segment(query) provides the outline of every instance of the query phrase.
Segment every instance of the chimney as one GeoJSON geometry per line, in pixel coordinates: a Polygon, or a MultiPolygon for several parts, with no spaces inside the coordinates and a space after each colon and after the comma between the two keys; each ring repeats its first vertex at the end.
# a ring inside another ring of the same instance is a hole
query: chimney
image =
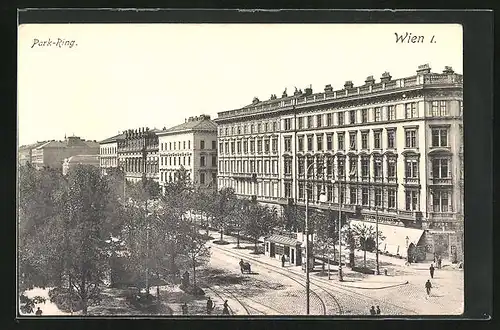
{"type": "Polygon", "coordinates": [[[346,81],[344,85],[344,89],[348,89],[353,88],[353,82],[351,81],[346,81]]]}
{"type": "Polygon", "coordinates": [[[383,73],[380,79],[381,79],[381,82],[386,83],[390,81],[391,81],[392,76],[391,76],[389,72],[388,73],[387,71],[383,73]]]}
{"type": "Polygon", "coordinates": [[[368,76],[365,81],[365,84],[368,85],[373,85],[375,82],[375,80],[373,76],[371,75],[372,76],[368,76]]]}
{"type": "Polygon", "coordinates": [[[430,73],[431,69],[429,65],[430,64],[422,64],[424,65],[419,65],[417,71],[417,75],[421,75],[430,73]]]}
{"type": "Polygon", "coordinates": [[[258,98],[256,97],[254,97],[252,101],[252,104],[256,104],[260,102],[258,98]]]}
{"type": "Polygon", "coordinates": [[[327,84],[324,89],[325,93],[329,94],[333,93],[333,89],[331,85],[332,84],[327,84]]]}
{"type": "Polygon", "coordinates": [[[443,74],[454,74],[454,71],[451,66],[445,66],[444,71],[443,69],[443,74]]]}
{"type": "Polygon", "coordinates": [[[308,96],[312,94],[312,85],[311,85],[307,88],[305,88],[305,95],[308,96]]]}

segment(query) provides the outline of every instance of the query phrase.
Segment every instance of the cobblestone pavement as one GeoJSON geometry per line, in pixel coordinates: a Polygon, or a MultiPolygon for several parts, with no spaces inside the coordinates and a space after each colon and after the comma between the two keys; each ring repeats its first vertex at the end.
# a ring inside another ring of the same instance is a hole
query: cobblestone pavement
{"type": "MultiPolygon", "coordinates": [[[[384,256],[380,256],[382,274],[384,267],[388,269],[390,276],[378,275],[365,275],[353,272],[344,267],[346,282],[339,283],[337,279],[336,267],[332,265],[332,275],[330,280],[325,276],[320,276],[316,273],[311,273],[311,289],[325,300],[326,291],[330,292],[341,307],[343,315],[368,315],[370,306],[380,306],[383,315],[432,315],[461,314],[463,309],[463,271],[446,267],[440,270],[436,269],[435,276],[431,281],[433,288],[429,297],[425,291],[425,283],[430,277],[428,268],[431,264],[416,264],[409,266],[404,266],[404,260],[384,256]]],[[[292,290],[280,292],[272,290],[265,294],[261,293],[259,297],[264,301],[273,301],[277,309],[291,315],[303,315],[305,302],[305,288],[296,283],[291,283],[292,290]]],[[[223,252],[244,254],[253,267],[257,267],[257,263],[251,260],[262,262],[269,266],[281,268],[280,261],[261,255],[252,255],[248,249],[234,249],[234,244],[214,246],[212,255],[219,260],[216,266],[226,268],[231,264],[222,262],[229,256],[224,256],[223,252]]],[[[263,281],[272,281],[280,283],[289,283],[285,276],[267,269],[256,276],[263,281]]],[[[305,276],[300,267],[294,267],[286,266],[286,271],[295,279],[305,283],[305,276]]],[[[323,314],[324,310],[317,296],[311,295],[311,314],[323,314]]],[[[326,306],[327,314],[340,314],[330,306],[326,306]]],[[[368,264],[373,263],[372,254],[367,254],[368,264]]],[[[225,236],[225,240],[234,243],[235,239],[229,236],[225,236]]],[[[249,242],[240,241],[242,247],[251,246],[249,242]]],[[[219,238],[218,233],[211,232],[212,237],[219,238]]],[[[266,312],[275,315],[277,311],[267,310],[266,312]]],[[[238,271],[239,266],[230,266],[238,271]]]]}

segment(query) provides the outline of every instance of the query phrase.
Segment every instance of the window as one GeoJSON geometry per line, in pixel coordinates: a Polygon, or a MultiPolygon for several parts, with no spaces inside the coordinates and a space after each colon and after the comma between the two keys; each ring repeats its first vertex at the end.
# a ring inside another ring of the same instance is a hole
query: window
{"type": "Polygon", "coordinates": [[[187,159],[188,160],[187,165],[190,166],[190,161],[191,157],[189,155],[187,159]]]}
{"type": "Polygon", "coordinates": [[[231,154],[234,154],[235,152],[235,143],[233,140],[231,143],[231,154]]]}
{"type": "Polygon", "coordinates": [[[391,209],[395,209],[396,207],[396,190],[394,189],[388,189],[388,208],[391,209]]]}
{"type": "MultiPolygon", "coordinates": [[[[286,131],[291,130],[291,118],[286,118],[288,119],[284,119],[284,130],[286,131]]],[[[252,134],[253,129],[251,132],[252,134]]]]}
{"type": "Polygon", "coordinates": [[[301,175],[305,174],[304,173],[304,157],[303,159],[302,157],[298,159],[298,173],[301,175]]]}
{"type": "Polygon", "coordinates": [[[216,141],[212,141],[212,149],[216,149],[216,141]]]}
{"type": "Polygon", "coordinates": [[[449,176],[448,170],[449,168],[448,163],[448,159],[444,158],[434,158],[436,159],[432,159],[432,177],[435,178],[448,178],[449,176]]]}
{"type": "Polygon", "coordinates": [[[380,158],[376,158],[375,160],[374,158],[374,177],[377,178],[381,178],[382,176],[382,160],[380,158]]]}
{"type": "Polygon", "coordinates": [[[463,116],[463,101],[459,101],[459,116],[463,116]]]}
{"type": "Polygon", "coordinates": [[[216,155],[212,155],[212,167],[216,167],[217,165],[217,157],[216,155]]]}
{"type": "Polygon", "coordinates": [[[350,112],[349,110],[350,124],[355,124],[356,122],[356,112],[355,110],[351,110],[350,112]]]}
{"type": "Polygon", "coordinates": [[[381,132],[379,131],[375,131],[374,134],[374,148],[377,149],[381,149],[381,132]]]}
{"type": "Polygon", "coordinates": [[[215,183],[217,179],[217,174],[216,173],[212,173],[212,182],[215,183]]]}
{"type": "Polygon", "coordinates": [[[272,141],[272,152],[275,153],[277,152],[278,146],[277,148],[278,144],[278,140],[275,138],[273,138],[272,141]]]}
{"type": "Polygon", "coordinates": [[[200,173],[200,182],[201,184],[205,184],[205,173],[200,173]]]}
{"type": "Polygon", "coordinates": [[[307,139],[307,149],[308,151],[312,151],[313,149],[313,140],[312,136],[308,136],[307,139]]]}
{"type": "Polygon", "coordinates": [[[361,141],[362,143],[361,148],[364,149],[368,149],[368,132],[362,132],[361,135],[361,141]]]}
{"type": "Polygon", "coordinates": [[[286,152],[291,152],[291,137],[285,137],[284,144],[285,153],[286,152]]]}
{"type": "Polygon", "coordinates": [[[200,166],[203,167],[205,166],[205,156],[201,156],[200,159],[200,166]]]}
{"type": "Polygon", "coordinates": [[[272,128],[273,132],[277,131],[277,122],[273,122],[272,124],[272,128]]]}
{"type": "Polygon", "coordinates": [[[300,199],[304,199],[304,185],[303,183],[299,183],[298,188],[298,196],[299,194],[298,198],[300,199]]]}
{"type": "Polygon", "coordinates": [[[350,150],[356,150],[357,148],[357,133],[355,132],[350,132],[349,135],[349,140],[350,150]]]}
{"type": "Polygon", "coordinates": [[[344,173],[345,167],[345,160],[343,159],[338,159],[338,165],[337,163],[338,169],[338,175],[341,177],[345,177],[345,171],[344,173]]]}
{"type": "Polygon", "coordinates": [[[357,189],[355,188],[350,188],[350,204],[356,204],[357,202],[357,189]]]}
{"type": "Polygon", "coordinates": [[[382,205],[382,189],[380,188],[375,188],[375,206],[377,207],[381,207],[382,205]]]}
{"type": "Polygon", "coordinates": [[[261,131],[261,126],[262,126],[259,122],[257,125],[257,133],[260,133],[261,131]]]}
{"type": "Polygon", "coordinates": [[[396,118],[396,114],[395,107],[394,105],[390,105],[389,107],[388,105],[387,112],[388,120],[395,120],[396,118]]]}
{"type": "Polygon", "coordinates": [[[414,159],[407,159],[405,163],[405,177],[408,178],[418,178],[418,161],[414,159]]]}
{"type": "Polygon", "coordinates": [[[439,101],[432,101],[431,106],[431,116],[434,117],[438,117],[439,115],[439,101]]]}
{"type": "Polygon", "coordinates": [[[323,150],[323,137],[322,135],[318,135],[316,136],[317,144],[317,150],[319,151],[323,150]]]}
{"type": "Polygon", "coordinates": [[[355,158],[351,158],[350,156],[349,165],[349,175],[352,176],[357,176],[357,159],[355,158]]]}
{"type": "Polygon", "coordinates": [[[240,154],[241,152],[241,148],[242,144],[241,146],[241,141],[238,141],[237,144],[237,153],[240,154]]]}
{"type": "Polygon", "coordinates": [[[258,139],[257,142],[257,153],[262,153],[262,140],[258,139]]]}
{"type": "Polygon", "coordinates": [[[432,129],[432,146],[435,147],[447,147],[448,145],[447,136],[448,138],[448,129],[444,128],[434,128],[436,129],[432,129]]]}
{"type": "Polygon", "coordinates": [[[406,197],[406,210],[409,211],[417,211],[418,209],[418,191],[411,190],[407,190],[405,193],[406,197]]]}
{"type": "Polygon", "coordinates": [[[245,139],[243,142],[243,153],[247,154],[248,152],[248,141],[245,139]]]}
{"type": "Polygon", "coordinates": [[[234,135],[234,127],[231,127],[231,135],[234,135]]]}
{"type": "Polygon", "coordinates": [[[304,147],[304,139],[301,135],[299,138],[298,136],[298,151],[303,151],[304,147]]]}
{"type": "Polygon", "coordinates": [[[368,110],[366,109],[362,109],[362,123],[367,123],[368,121],[368,110]]]}
{"type": "MultiPolygon", "coordinates": [[[[285,182],[284,186],[285,188],[285,198],[289,198],[292,197],[291,192],[291,182],[285,182]]],[[[267,245],[266,246],[267,248],[267,245]]]]}
{"type": "Polygon", "coordinates": [[[219,151],[222,155],[223,151],[223,144],[221,141],[219,144],[219,151]]]}
{"type": "Polygon", "coordinates": [[[362,177],[366,178],[369,177],[369,159],[365,157],[364,156],[361,160],[361,169],[362,177]]]}
{"type": "Polygon", "coordinates": [[[312,128],[313,126],[313,116],[307,116],[307,128],[312,128]]]}
{"type": "Polygon", "coordinates": [[[440,116],[448,116],[447,103],[446,101],[440,101],[440,116]]]}
{"type": "Polygon", "coordinates": [[[344,112],[339,112],[338,115],[338,125],[344,125],[344,112]]]}
{"type": "Polygon", "coordinates": [[[362,205],[368,205],[369,201],[368,195],[369,196],[368,192],[368,188],[362,188],[362,205]]]}
{"type": "Polygon", "coordinates": [[[417,103],[415,102],[411,102],[413,103],[406,103],[405,106],[405,118],[416,118],[417,116],[417,103]]]}
{"type": "Polygon", "coordinates": [[[387,130],[387,145],[389,149],[394,149],[395,147],[395,131],[393,130],[387,130]]]}
{"type": "Polygon", "coordinates": [[[405,130],[405,147],[408,148],[416,148],[417,146],[417,131],[414,129],[409,129],[405,130]]]}
{"type": "Polygon", "coordinates": [[[329,113],[326,115],[327,121],[327,126],[330,127],[333,125],[333,120],[332,115],[333,114],[329,113]]]}
{"type": "Polygon", "coordinates": [[[327,150],[332,150],[332,144],[333,138],[332,134],[327,134],[327,150]]]}
{"type": "Polygon", "coordinates": [[[326,167],[327,175],[332,175],[333,173],[333,161],[329,156],[326,160],[326,167]]]}
{"type": "Polygon", "coordinates": [[[200,143],[200,148],[202,151],[205,147],[205,141],[201,140],[200,143]]]}
{"type": "Polygon", "coordinates": [[[190,140],[188,140],[188,149],[192,149],[190,147],[190,140]]]}
{"type": "Polygon", "coordinates": [[[285,158],[284,161],[284,170],[285,174],[291,174],[292,170],[292,159],[290,158],[285,158]]]}
{"type": "Polygon", "coordinates": [[[268,132],[268,127],[269,127],[267,122],[266,124],[265,122],[264,127],[264,132],[268,132]]]}
{"type": "Polygon", "coordinates": [[[264,142],[264,151],[265,153],[269,153],[270,149],[270,141],[269,139],[265,139],[264,142]]]}
{"type": "Polygon", "coordinates": [[[393,178],[397,177],[396,176],[396,161],[393,159],[388,159],[387,163],[388,177],[393,178]]]}
{"type": "MultiPolygon", "coordinates": [[[[254,132],[254,124],[251,124],[250,127],[250,133],[253,134],[254,132]]],[[[286,125],[286,121],[288,120],[290,125],[290,119],[286,119],[285,120],[285,127],[286,125]]],[[[291,127],[289,124],[289,129],[291,129],[291,127]]]]}
{"type": "Polygon", "coordinates": [[[229,132],[228,128],[225,128],[225,134],[226,136],[230,133],[229,132]]]}
{"type": "Polygon", "coordinates": [[[185,151],[186,147],[186,141],[183,141],[183,148],[185,151]]]}
{"type": "Polygon", "coordinates": [[[298,122],[298,129],[303,129],[304,117],[299,117],[297,118],[298,122]]]}
{"type": "Polygon", "coordinates": [[[322,127],[322,115],[317,115],[316,118],[316,127],[322,127]]]}
{"type": "Polygon", "coordinates": [[[340,150],[344,150],[344,133],[339,133],[337,134],[338,138],[338,149],[340,150]]]}
{"type": "Polygon", "coordinates": [[[173,165],[176,166],[176,157],[173,157],[173,165]]]}
{"type": "Polygon", "coordinates": [[[382,120],[381,113],[381,107],[375,107],[374,112],[374,120],[377,122],[382,120]]]}
{"type": "Polygon", "coordinates": [[[433,192],[433,211],[436,212],[448,212],[449,206],[448,208],[449,199],[449,195],[448,191],[439,191],[439,190],[433,192]]]}

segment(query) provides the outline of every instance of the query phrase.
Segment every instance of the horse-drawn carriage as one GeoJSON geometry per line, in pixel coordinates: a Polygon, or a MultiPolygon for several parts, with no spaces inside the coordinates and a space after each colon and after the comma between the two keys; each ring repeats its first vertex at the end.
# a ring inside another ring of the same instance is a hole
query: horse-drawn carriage
{"type": "Polygon", "coordinates": [[[250,263],[242,261],[244,260],[242,258],[239,263],[241,272],[243,274],[245,272],[247,272],[249,275],[251,272],[251,267],[250,263]]]}

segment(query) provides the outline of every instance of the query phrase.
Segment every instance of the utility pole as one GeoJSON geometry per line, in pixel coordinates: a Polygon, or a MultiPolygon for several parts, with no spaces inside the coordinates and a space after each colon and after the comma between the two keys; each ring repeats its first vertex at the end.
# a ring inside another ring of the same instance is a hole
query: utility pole
{"type": "Polygon", "coordinates": [[[341,217],[342,197],[342,192],[341,185],[342,187],[341,179],[340,175],[341,175],[340,171],[338,171],[339,192],[338,196],[339,200],[339,209],[338,228],[338,232],[339,252],[339,258],[338,273],[339,281],[341,282],[343,281],[342,264],[342,252],[341,243],[342,245],[341,238],[341,217]]]}
{"type": "Polygon", "coordinates": [[[378,207],[376,205],[376,274],[379,275],[380,275],[379,262],[379,231],[378,227],[379,221],[378,211],[378,207]]]}

